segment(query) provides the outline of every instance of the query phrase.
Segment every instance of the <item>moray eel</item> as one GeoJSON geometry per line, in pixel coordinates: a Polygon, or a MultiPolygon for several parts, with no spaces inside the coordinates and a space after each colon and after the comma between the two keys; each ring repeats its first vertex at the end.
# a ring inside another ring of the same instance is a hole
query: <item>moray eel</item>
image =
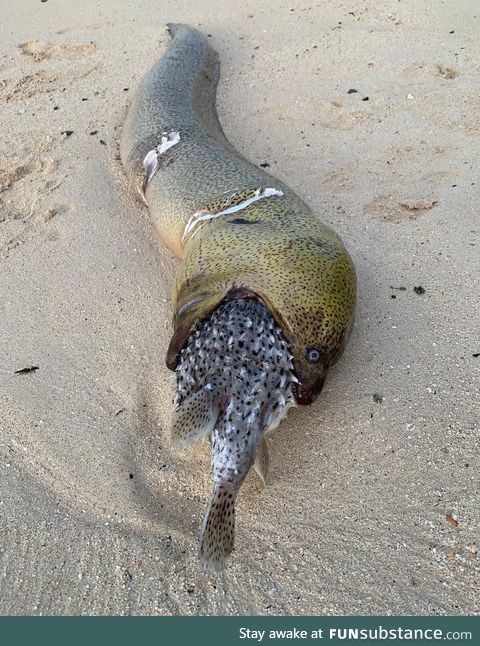
{"type": "Polygon", "coordinates": [[[177,390],[172,430],[172,444],[182,446],[208,435],[211,439],[214,488],[211,503],[204,521],[200,543],[200,559],[207,569],[222,571],[234,541],[234,506],[237,493],[251,466],[265,479],[269,461],[264,434],[276,427],[291,405],[310,405],[321,391],[328,368],[339,359],[352,329],[356,295],[355,266],[338,235],[325,225],[289,187],[243,158],[228,141],[218,119],[215,102],[219,73],[219,58],[200,32],[185,25],[169,24],[168,29],[173,41],[163,56],[145,76],[129,108],[121,135],[120,154],[132,190],[147,207],[163,242],[181,261],[172,297],[174,313],[173,333],[167,352],[166,365],[176,372],[177,390]]]}

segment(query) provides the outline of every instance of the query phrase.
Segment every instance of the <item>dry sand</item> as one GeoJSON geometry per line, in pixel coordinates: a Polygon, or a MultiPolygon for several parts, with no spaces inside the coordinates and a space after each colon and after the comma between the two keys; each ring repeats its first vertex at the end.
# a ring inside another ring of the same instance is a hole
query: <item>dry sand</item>
{"type": "Polygon", "coordinates": [[[0,611],[4,614],[471,614],[479,611],[479,502],[480,362],[479,313],[480,227],[478,209],[480,129],[479,72],[480,7],[473,2],[373,1],[176,1],[96,2],[3,0],[0,33],[0,106],[2,130],[0,159],[0,488],[0,611]],[[332,370],[322,396],[312,408],[295,409],[270,441],[272,469],[269,487],[263,490],[254,474],[249,476],[239,499],[236,549],[225,577],[203,574],[196,565],[197,533],[210,491],[208,445],[174,455],[167,442],[173,382],[164,362],[171,316],[169,295],[177,262],[159,243],[146,211],[128,193],[118,158],[119,133],[129,99],[140,78],[167,45],[166,21],[181,21],[202,26],[223,61],[218,111],[227,134],[242,153],[288,183],[345,238],[360,276],[356,327],[344,359],[332,370]],[[40,369],[25,375],[13,372],[33,364],[40,369]]]}

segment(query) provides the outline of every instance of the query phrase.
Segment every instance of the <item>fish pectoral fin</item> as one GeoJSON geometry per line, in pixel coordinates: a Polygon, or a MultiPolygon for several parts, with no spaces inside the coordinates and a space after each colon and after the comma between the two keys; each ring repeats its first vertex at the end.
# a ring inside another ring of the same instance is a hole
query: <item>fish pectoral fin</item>
{"type": "Polygon", "coordinates": [[[171,431],[171,440],[172,446],[176,448],[190,445],[198,441],[213,431],[220,411],[219,405],[215,402],[211,392],[204,389],[202,389],[182,402],[179,408],[174,414],[171,431]]]}
{"type": "Polygon", "coordinates": [[[268,446],[265,438],[262,439],[257,449],[254,465],[255,470],[263,482],[265,487],[268,474],[269,468],[269,457],[268,446]]]}

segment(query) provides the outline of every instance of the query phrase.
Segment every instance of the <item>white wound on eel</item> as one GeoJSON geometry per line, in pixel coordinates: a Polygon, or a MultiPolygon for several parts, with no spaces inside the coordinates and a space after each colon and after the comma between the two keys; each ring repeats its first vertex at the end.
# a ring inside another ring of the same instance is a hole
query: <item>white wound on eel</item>
{"type": "Polygon", "coordinates": [[[274,188],[267,188],[263,189],[257,189],[252,197],[247,199],[240,203],[216,213],[212,213],[204,210],[199,211],[193,214],[188,221],[185,227],[182,239],[184,241],[190,233],[192,238],[195,233],[194,229],[200,222],[216,218],[224,215],[228,215],[234,213],[247,207],[251,204],[261,199],[273,196],[283,196],[284,193],[274,188]]]}
{"type": "Polygon", "coordinates": [[[145,194],[146,188],[149,182],[150,182],[158,167],[158,157],[166,152],[170,148],[175,145],[180,141],[180,135],[178,131],[172,131],[169,133],[163,131],[159,144],[153,149],[148,152],[143,161],[143,165],[145,172],[145,178],[142,187],[138,189],[144,202],[146,203],[145,194]]]}

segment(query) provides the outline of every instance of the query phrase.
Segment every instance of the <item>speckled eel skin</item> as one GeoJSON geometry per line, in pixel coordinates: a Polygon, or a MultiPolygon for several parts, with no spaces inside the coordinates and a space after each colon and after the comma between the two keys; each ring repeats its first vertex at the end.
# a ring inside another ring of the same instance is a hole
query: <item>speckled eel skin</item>
{"type": "Polygon", "coordinates": [[[264,434],[276,427],[291,405],[312,403],[321,391],[328,368],[341,356],[353,325],[357,282],[353,264],[338,235],[325,225],[290,188],[243,158],[226,139],[217,116],[215,101],[219,72],[218,56],[199,31],[183,25],[168,25],[174,42],[144,78],[128,111],[121,138],[120,155],[133,191],[147,206],[165,245],[181,259],[172,299],[174,311],[173,333],[166,356],[167,366],[177,373],[177,391],[172,432],[173,444],[184,445],[208,435],[212,443],[213,496],[200,535],[200,559],[207,569],[222,571],[234,541],[234,505],[237,493],[251,465],[265,478],[269,459],[264,434]]]}

